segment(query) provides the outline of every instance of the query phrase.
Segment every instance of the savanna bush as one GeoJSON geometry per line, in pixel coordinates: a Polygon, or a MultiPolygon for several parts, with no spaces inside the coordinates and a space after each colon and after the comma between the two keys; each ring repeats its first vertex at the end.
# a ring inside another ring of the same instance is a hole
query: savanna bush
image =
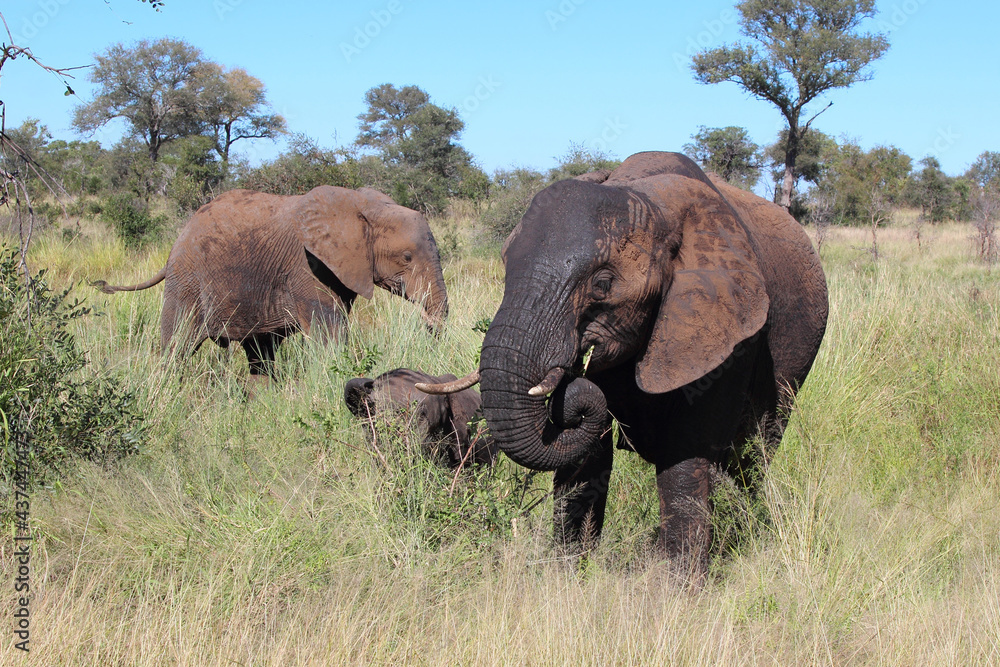
{"type": "Polygon", "coordinates": [[[506,171],[502,170],[495,173],[489,199],[480,215],[480,222],[488,241],[501,241],[507,238],[527,210],[535,194],[546,186],[546,178],[540,173],[530,169],[520,168],[506,171]]]}
{"type": "Polygon", "coordinates": [[[160,234],[166,227],[169,221],[165,215],[159,214],[155,216],[151,215],[148,206],[129,193],[122,192],[110,195],[101,203],[101,217],[107,222],[126,245],[133,248],[158,239],[160,234]]]}
{"type": "Polygon", "coordinates": [[[31,446],[29,457],[32,478],[36,485],[49,483],[68,472],[74,460],[83,459],[108,464],[137,451],[144,438],[145,421],[134,394],[123,387],[118,378],[90,371],[86,354],[78,345],[70,327],[73,322],[93,313],[79,300],[69,298],[70,288],[55,292],[47,285],[44,270],[25,281],[16,250],[1,248],[0,253],[0,368],[0,422],[3,448],[0,454],[0,498],[9,497],[15,467],[13,435],[27,435],[31,446]]]}

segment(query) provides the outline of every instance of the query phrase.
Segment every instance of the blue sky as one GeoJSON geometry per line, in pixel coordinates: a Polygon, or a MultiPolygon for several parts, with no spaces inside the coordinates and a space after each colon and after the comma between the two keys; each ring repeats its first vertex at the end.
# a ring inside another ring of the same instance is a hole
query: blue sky
{"type": "MultiPolygon", "coordinates": [[[[328,148],[354,141],[366,89],[382,83],[420,85],[437,105],[457,108],[467,127],[460,140],[485,170],[521,166],[548,169],[576,142],[622,158],[640,150],[680,150],[700,127],[742,126],[760,144],[771,143],[783,125],[781,115],[768,103],[750,98],[734,84],[702,85],[695,82],[687,64],[697,48],[723,45],[740,39],[732,0],[693,2],[569,0],[513,0],[487,3],[404,0],[325,2],[242,0],[168,0],[160,13],[135,0],[20,0],[5,2],[2,11],[17,43],[28,45],[46,64],[58,67],[84,66],[111,44],[168,36],[186,40],[223,65],[243,67],[264,82],[274,108],[285,116],[292,131],[304,133],[328,148]]],[[[887,33],[892,47],[874,66],[874,79],[825,96],[811,107],[814,113],[831,100],[835,103],[813,125],[828,134],[857,138],[865,148],[885,143],[900,147],[915,160],[935,154],[948,174],[960,174],[985,150],[1000,150],[1000,124],[997,119],[1000,73],[996,29],[1000,21],[1000,2],[879,1],[880,14],[870,27],[887,33]]],[[[91,97],[92,87],[82,69],[71,83],[79,97],[66,97],[61,82],[22,59],[5,64],[0,89],[10,127],[31,116],[41,119],[57,138],[72,138],[71,109],[91,97]]],[[[261,141],[238,149],[255,162],[275,156],[283,145],[261,141]]],[[[96,135],[108,147],[121,135],[123,126],[114,126],[96,135]]]]}

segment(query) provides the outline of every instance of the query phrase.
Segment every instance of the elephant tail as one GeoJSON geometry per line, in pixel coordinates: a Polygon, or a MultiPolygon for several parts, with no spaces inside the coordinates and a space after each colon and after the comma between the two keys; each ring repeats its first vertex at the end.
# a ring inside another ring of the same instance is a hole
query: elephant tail
{"type": "Polygon", "coordinates": [[[91,282],[90,285],[107,294],[112,294],[121,291],[134,291],[143,290],[153,286],[164,280],[166,275],[166,266],[164,266],[157,274],[148,280],[138,284],[129,286],[114,286],[108,285],[106,281],[100,280],[91,282]]]}

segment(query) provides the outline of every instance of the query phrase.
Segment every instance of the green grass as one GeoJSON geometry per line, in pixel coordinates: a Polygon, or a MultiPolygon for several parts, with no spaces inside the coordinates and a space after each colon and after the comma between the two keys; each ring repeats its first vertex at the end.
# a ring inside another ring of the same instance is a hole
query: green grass
{"type": "MultiPolygon", "coordinates": [[[[531,475],[505,459],[492,471],[458,477],[427,462],[405,423],[378,426],[375,441],[342,404],[343,368],[377,349],[376,374],[400,365],[461,375],[473,368],[482,336],[471,327],[494,313],[502,293],[502,268],[495,256],[476,249],[464,224],[457,227],[457,255],[445,266],[452,314],[439,340],[428,335],[412,306],[383,292],[351,313],[350,341],[340,349],[295,337],[281,349],[282,378],[247,401],[245,356],[207,345],[191,360],[163,360],[158,356],[160,289],[109,296],[78,287],[104,314],[81,322],[76,334],[96,367],[115,369],[144,400],[152,436],[141,454],[110,469],[83,464],[75,476],[33,497],[32,664],[998,664],[1000,656],[1000,277],[973,260],[968,228],[924,227],[919,245],[908,228],[880,232],[881,259],[873,263],[865,230],[833,229],[822,250],[832,298],[828,333],[783,442],[766,475],[764,498],[755,503],[733,492],[717,522],[740,530],[717,549],[707,581],[694,590],[650,549],[658,520],[652,469],[619,451],[612,481],[605,537],[586,560],[566,553],[551,542],[550,474],[531,475]]],[[[82,279],[136,282],[152,275],[166,259],[167,245],[132,254],[94,229],[83,242],[42,237],[33,248],[32,265],[50,267],[56,284],[82,279]]],[[[8,630],[0,655],[3,664],[22,664],[8,630]]],[[[12,579],[11,539],[1,540],[4,582],[12,579]]]]}

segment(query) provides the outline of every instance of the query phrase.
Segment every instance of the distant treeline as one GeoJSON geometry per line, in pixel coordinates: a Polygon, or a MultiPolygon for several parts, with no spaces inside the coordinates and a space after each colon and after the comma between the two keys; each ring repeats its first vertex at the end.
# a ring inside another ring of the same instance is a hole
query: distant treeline
{"type": "MultiPolygon", "coordinates": [[[[344,146],[329,148],[302,134],[289,134],[284,118],[270,110],[262,83],[240,68],[228,69],[205,59],[197,48],[176,39],[113,46],[100,56],[89,77],[97,86],[93,99],[76,108],[72,124],[84,137],[113,120],[124,120],[128,129],[120,141],[107,150],[95,141],[57,139],[35,118],[7,131],[0,167],[24,180],[37,218],[55,223],[63,216],[100,216],[131,243],[151,238],[170,221],[180,220],[221,192],[238,187],[281,194],[303,193],[320,184],[380,189],[401,204],[432,214],[444,214],[453,200],[471,201],[487,238],[502,239],[513,228],[537,191],[556,180],[617,165],[616,159],[582,144],[571,144],[557,166],[545,173],[528,168],[506,169],[486,174],[459,141],[464,125],[456,109],[436,106],[420,87],[383,84],[367,91],[356,140],[344,146]],[[270,161],[253,161],[233,148],[286,137],[286,150],[270,161]]],[[[866,151],[855,139],[837,139],[810,129],[798,143],[791,213],[803,223],[866,225],[900,207],[920,209],[921,219],[933,223],[949,220],[994,221],[1000,183],[1000,153],[985,151],[963,175],[944,174],[937,158],[928,155],[917,162],[894,146],[877,146],[866,151]]],[[[766,147],[753,142],[744,128],[700,128],[683,150],[693,159],[739,187],[777,192],[784,174],[787,129],[766,147]]]]}

